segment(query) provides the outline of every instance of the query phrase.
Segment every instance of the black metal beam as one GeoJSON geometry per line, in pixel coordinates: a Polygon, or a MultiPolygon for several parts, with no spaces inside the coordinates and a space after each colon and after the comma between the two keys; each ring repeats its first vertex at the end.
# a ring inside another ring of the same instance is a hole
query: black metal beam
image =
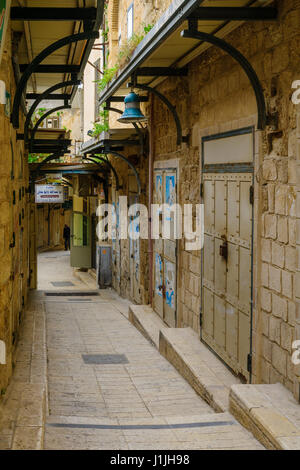
{"type": "Polygon", "coordinates": [[[134,73],[137,76],[151,76],[149,77],[156,76],[187,76],[188,72],[188,68],[186,67],[175,69],[176,68],[162,67],[142,67],[137,69],[134,73]]]}
{"type": "Polygon", "coordinates": [[[61,146],[66,146],[71,145],[71,142],[73,142],[69,139],[36,139],[32,141],[33,145],[34,145],[61,146]]]}
{"type": "MultiPolygon", "coordinates": [[[[87,29],[92,30],[96,33],[99,32],[102,25],[104,15],[105,1],[103,0],[96,0],[96,9],[97,9],[95,22],[86,21],[84,24],[85,32],[87,27],[87,23],[94,23],[90,25],[87,29]]],[[[80,70],[79,75],[78,73],[78,78],[82,78],[84,73],[85,67],[89,59],[95,40],[95,38],[90,38],[92,39],[88,40],[85,46],[83,54],[81,55],[80,70]]],[[[72,94],[70,101],[72,103],[75,96],[76,91],[77,90],[73,89],[72,94]]],[[[98,36],[99,38],[99,33],[98,36]]]]}
{"type": "Polygon", "coordinates": [[[110,152],[110,150],[119,151],[124,151],[124,147],[123,146],[109,147],[109,148],[99,145],[98,147],[91,149],[93,150],[87,149],[89,150],[83,150],[84,155],[99,153],[100,154],[106,154],[110,152]]]}
{"type": "MultiPolygon", "coordinates": [[[[80,69],[79,65],[57,64],[42,64],[36,67],[35,73],[79,73],[80,69]]],[[[23,73],[30,64],[21,64],[19,65],[21,73],[23,73]]]]}
{"type": "Polygon", "coordinates": [[[226,21],[239,21],[276,20],[278,13],[276,8],[268,7],[262,8],[264,7],[198,7],[189,15],[189,19],[205,20],[226,21]]]}
{"type": "Polygon", "coordinates": [[[90,8],[65,8],[30,7],[12,7],[10,11],[11,11],[11,20],[24,21],[72,21],[95,20],[96,16],[97,9],[92,7],[90,8]]]}
{"type": "MultiPolygon", "coordinates": [[[[47,100],[69,100],[71,96],[70,94],[52,94],[47,97],[47,100]]],[[[26,95],[26,99],[31,100],[35,100],[39,99],[42,95],[43,94],[33,93],[27,93],[26,95]]]]}
{"type": "Polygon", "coordinates": [[[57,50],[69,44],[80,41],[99,37],[99,31],[87,31],[89,32],[84,32],[65,37],[55,42],[47,47],[36,56],[31,63],[24,72],[17,86],[17,87],[14,99],[11,120],[14,128],[19,128],[19,111],[22,95],[26,87],[27,82],[32,74],[35,73],[36,68],[40,65],[40,63],[57,50]]]}
{"type": "MultiPolygon", "coordinates": [[[[258,111],[258,121],[257,128],[262,131],[265,127],[267,122],[267,115],[266,106],[263,89],[258,77],[254,69],[244,55],[238,50],[224,40],[217,37],[212,34],[202,32],[192,29],[181,31],[181,36],[184,38],[191,38],[210,43],[226,52],[238,62],[241,66],[248,77],[255,93],[258,111]]],[[[190,26],[193,26],[192,20],[190,26]]]]}
{"type": "MultiPolygon", "coordinates": [[[[124,103],[125,96],[111,96],[108,101],[114,103],[124,103]]],[[[147,96],[140,96],[140,102],[147,102],[149,101],[149,97],[147,96]]]]}
{"type": "Polygon", "coordinates": [[[68,147],[62,147],[56,146],[58,147],[52,146],[41,145],[39,146],[34,146],[32,152],[32,153],[47,154],[48,154],[52,152],[59,152],[57,151],[64,153],[67,148],[68,147]]]}

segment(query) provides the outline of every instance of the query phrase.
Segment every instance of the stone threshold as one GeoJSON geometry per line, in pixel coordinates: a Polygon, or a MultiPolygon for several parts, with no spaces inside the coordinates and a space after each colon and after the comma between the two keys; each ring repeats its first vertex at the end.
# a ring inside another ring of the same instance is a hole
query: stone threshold
{"type": "Polygon", "coordinates": [[[240,384],[240,380],[200,341],[196,333],[190,328],[169,328],[153,310],[151,307],[143,305],[131,305],[129,308],[129,320],[159,351],[179,372],[193,388],[216,412],[221,413],[229,410],[229,396],[231,385],[240,384]]]}
{"type": "Polygon", "coordinates": [[[82,271],[78,268],[73,268],[73,272],[74,276],[89,287],[89,288],[97,290],[98,288],[98,286],[96,280],[96,276],[93,275],[91,271],[92,270],[82,271]]]}
{"type": "Polygon", "coordinates": [[[229,410],[241,424],[251,432],[267,449],[288,450],[300,450],[300,406],[291,393],[281,384],[273,384],[233,385],[230,392],[230,405],[229,410]]]}

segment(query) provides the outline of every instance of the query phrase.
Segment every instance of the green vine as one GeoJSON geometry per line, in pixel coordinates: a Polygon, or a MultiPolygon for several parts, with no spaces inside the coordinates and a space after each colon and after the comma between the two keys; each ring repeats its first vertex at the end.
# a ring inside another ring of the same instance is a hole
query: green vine
{"type": "Polygon", "coordinates": [[[104,67],[103,76],[97,82],[99,91],[103,91],[111,80],[116,75],[117,71],[125,65],[130,59],[134,51],[138,45],[144,38],[153,27],[153,24],[143,24],[143,29],[141,33],[134,33],[120,48],[117,56],[117,60],[115,65],[110,68],[104,67]]]}
{"type": "Polygon", "coordinates": [[[109,114],[107,110],[104,109],[105,105],[105,102],[101,107],[99,113],[99,121],[93,123],[93,128],[91,134],[92,137],[96,138],[103,132],[105,132],[109,130],[109,126],[108,119],[109,114]]]}

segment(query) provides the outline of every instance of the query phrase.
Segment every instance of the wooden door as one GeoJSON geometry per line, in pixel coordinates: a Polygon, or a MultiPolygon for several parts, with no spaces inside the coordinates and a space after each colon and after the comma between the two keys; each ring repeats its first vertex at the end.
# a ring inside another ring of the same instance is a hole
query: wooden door
{"type": "Polygon", "coordinates": [[[253,177],[251,165],[226,163],[221,166],[212,164],[204,165],[203,172],[204,232],[204,247],[202,251],[202,287],[201,338],[237,373],[242,374],[245,378],[249,378],[249,361],[251,348],[250,341],[252,306],[251,302],[252,290],[252,271],[253,177]]]}

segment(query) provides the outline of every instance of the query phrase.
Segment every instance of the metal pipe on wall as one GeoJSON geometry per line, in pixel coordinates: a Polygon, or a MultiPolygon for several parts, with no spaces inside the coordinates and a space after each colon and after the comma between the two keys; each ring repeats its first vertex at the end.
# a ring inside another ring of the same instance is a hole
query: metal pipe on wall
{"type": "Polygon", "coordinates": [[[149,153],[148,184],[149,189],[148,198],[149,224],[148,225],[148,243],[149,265],[149,302],[152,307],[153,295],[153,252],[152,229],[152,217],[151,210],[153,198],[153,169],[154,147],[154,122],[153,118],[154,112],[154,96],[150,93],[150,112],[149,135],[149,153]]]}

